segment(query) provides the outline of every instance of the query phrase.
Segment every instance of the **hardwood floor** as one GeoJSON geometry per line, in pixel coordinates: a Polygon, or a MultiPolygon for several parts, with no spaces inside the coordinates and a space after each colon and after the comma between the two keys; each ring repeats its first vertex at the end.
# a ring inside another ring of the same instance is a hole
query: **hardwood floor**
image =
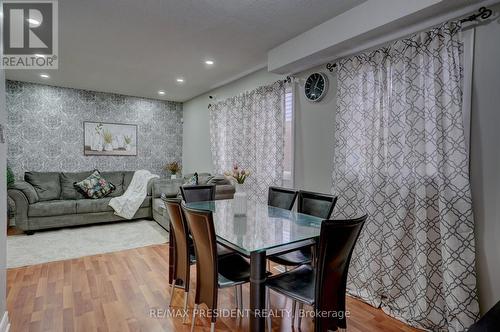
{"type": "MultiPolygon", "coordinates": [[[[168,318],[162,317],[170,301],[170,290],[167,282],[168,258],[168,245],[157,245],[142,248],[26,267],[8,270],[7,283],[7,302],[12,332],[25,331],[169,331],[190,331],[190,318],[187,324],[183,324],[180,317],[168,318]]],[[[386,315],[381,311],[355,299],[348,298],[347,307],[351,314],[348,320],[348,331],[356,332],[361,331],[418,331],[386,315]]],[[[248,318],[219,318],[216,325],[216,331],[248,331],[248,318]]],[[[231,309],[235,307],[233,289],[224,289],[219,294],[219,307],[231,309]]],[[[273,322],[273,331],[292,331],[289,318],[274,317],[273,322]]],[[[291,300],[272,293],[271,300],[273,308],[291,308],[291,300]]],[[[209,331],[210,325],[209,319],[198,318],[196,324],[196,331],[209,331]]],[[[174,308],[181,309],[183,302],[183,291],[177,290],[174,295],[174,308]]],[[[302,322],[302,331],[312,331],[312,320],[304,318],[302,322]]],[[[248,309],[248,285],[244,290],[244,306],[248,309]]],[[[194,286],[189,296],[189,307],[193,307],[194,295],[194,286]]]]}

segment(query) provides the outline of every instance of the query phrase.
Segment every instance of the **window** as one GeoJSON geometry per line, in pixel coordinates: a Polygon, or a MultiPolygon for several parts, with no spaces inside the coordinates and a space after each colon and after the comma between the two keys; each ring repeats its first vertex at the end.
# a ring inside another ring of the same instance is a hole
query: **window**
{"type": "Polygon", "coordinates": [[[292,88],[290,87],[285,93],[285,106],[284,133],[284,164],[283,185],[287,187],[293,187],[294,183],[293,179],[294,153],[294,101],[292,88]]]}

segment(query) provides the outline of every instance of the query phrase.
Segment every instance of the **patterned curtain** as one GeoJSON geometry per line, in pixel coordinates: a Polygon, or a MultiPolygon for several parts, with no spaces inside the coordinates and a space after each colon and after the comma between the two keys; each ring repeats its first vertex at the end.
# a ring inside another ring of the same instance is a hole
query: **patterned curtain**
{"type": "Polygon", "coordinates": [[[284,165],[284,105],[285,91],[289,82],[279,81],[271,85],[260,87],[256,89],[210,105],[209,109],[211,144],[212,155],[215,171],[221,173],[232,169],[234,163],[238,164],[242,168],[251,172],[251,176],[245,181],[244,187],[250,199],[266,203],[268,186],[282,185],[284,165]]]}
{"type": "Polygon", "coordinates": [[[336,141],[334,154],[333,191],[340,195],[336,208],[337,217],[350,217],[357,214],[360,206],[369,216],[354,252],[349,273],[348,292],[375,306],[381,306],[385,312],[414,326],[435,331],[464,331],[477,319],[479,313],[476,288],[474,227],[468,170],[467,155],[462,116],[462,62],[463,46],[459,23],[447,23],[439,27],[396,42],[384,48],[340,61],[338,68],[338,99],[336,121],[336,141]]]}

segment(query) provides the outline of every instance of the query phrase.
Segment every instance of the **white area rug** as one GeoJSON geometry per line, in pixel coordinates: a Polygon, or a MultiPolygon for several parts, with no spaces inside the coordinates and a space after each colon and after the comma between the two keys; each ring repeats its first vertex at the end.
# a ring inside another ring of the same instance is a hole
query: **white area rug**
{"type": "Polygon", "coordinates": [[[23,235],[7,236],[7,267],[11,268],[62,260],[118,251],[151,245],[160,244],[168,242],[168,232],[154,221],[148,220],[139,220],[80,227],[38,232],[31,236],[23,235]]]}

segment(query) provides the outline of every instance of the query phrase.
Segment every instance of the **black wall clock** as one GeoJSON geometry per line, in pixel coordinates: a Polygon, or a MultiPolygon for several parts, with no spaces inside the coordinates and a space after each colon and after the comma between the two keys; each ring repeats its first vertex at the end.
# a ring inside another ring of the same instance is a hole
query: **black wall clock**
{"type": "Polygon", "coordinates": [[[304,91],[306,97],[309,101],[316,102],[320,101],[326,94],[328,90],[328,78],[325,74],[321,73],[312,73],[307,79],[305,84],[304,91]]]}

